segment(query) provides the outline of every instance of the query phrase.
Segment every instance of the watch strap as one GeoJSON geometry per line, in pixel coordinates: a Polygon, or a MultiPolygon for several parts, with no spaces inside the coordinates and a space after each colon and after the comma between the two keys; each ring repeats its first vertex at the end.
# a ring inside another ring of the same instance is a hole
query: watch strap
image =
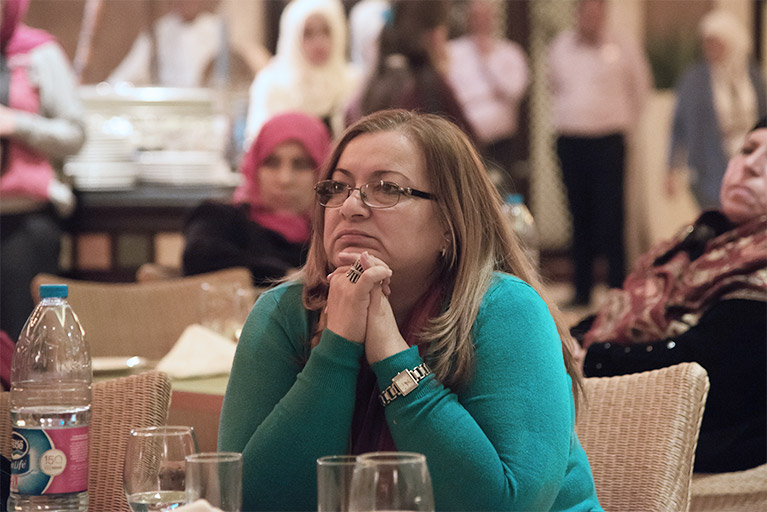
{"type": "Polygon", "coordinates": [[[414,390],[425,377],[433,372],[426,363],[422,363],[411,370],[404,370],[396,375],[392,380],[392,384],[379,393],[379,399],[384,407],[388,405],[399,396],[405,396],[414,390]]]}

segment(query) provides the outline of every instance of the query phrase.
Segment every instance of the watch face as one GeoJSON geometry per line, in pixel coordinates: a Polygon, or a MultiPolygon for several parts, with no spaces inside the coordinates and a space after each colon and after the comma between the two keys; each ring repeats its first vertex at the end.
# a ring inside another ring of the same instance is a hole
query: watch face
{"type": "Polygon", "coordinates": [[[404,371],[395,376],[393,382],[396,386],[402,396],[406,395],[416,388],[418,384],[412,376],[408,372],[404,371]]]}

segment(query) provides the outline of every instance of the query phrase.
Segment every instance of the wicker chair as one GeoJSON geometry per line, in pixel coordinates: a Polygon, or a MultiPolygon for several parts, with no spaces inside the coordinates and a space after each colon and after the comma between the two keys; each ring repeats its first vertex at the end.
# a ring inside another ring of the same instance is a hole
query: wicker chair
{"type": "Polygon", "coordinates": [[[698,363],[684,363],[667,368],[624,376],[584,379],[586,402],[578,417],[576,431],[590,461],[599,500],[604,509],[612,512],[645,510],[650,511],[687,511],[690,504],[692,465],[709,384],[707,372],[698,363]]]}
{"type": "MultiPolygon", "coordinates": [[[[153,371],[140,374],[94,383],[92,390],[92,415],[90,425],[89,450],[89,488],[90,510],[131,512],[123,490],[123,464],[128,435],[130,428],[161,425],[165,424],[170,404],[171,388],[169,379],[164,373],[153,371]]],[[[10,460],[10,442],[11,424],[9,410],[9,391],[0,394],[0,454],[10,460]]]]}
{"type": "Polygon", "coordinates": [[[693,474],[691,511],[696,512],[722,511],[733,512],[763,512],[767,510],[767,463],[754,468],[743,471],[715,474],[693,474]]]}
{"type": "Polygon", "coordinates": [[[69,286],[69,301],[79,317],[87,336],[92,356],[139,356],[158,361],[169,351],[187,326],[201,321],[201,283],[222,284],[236,284],[244,288],[252,287],[252,279],[248,269],[239,267],[219,271],[174,279],[137,283],[110,283],[76,280],[48,274],[38,274],[33,280],[31,286],[32,295],[39,301],[39,288],[41,284],[63,283],[69,286]]]}

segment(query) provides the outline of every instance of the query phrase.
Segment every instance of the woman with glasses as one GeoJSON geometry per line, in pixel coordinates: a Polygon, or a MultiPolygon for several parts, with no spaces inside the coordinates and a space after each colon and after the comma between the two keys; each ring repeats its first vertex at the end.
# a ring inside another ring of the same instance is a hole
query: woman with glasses
{"type": "Polygon", "coordinates": [[[389,450],[424,452],[432,479],[437,510],[600,510],[587,458],[574,432],[575,404],[579,379],[565,329],[536,290],[539,281],[501,213],[501,201],[469,139],[454,124],[434,115],[392,110],[374,113],[351,126],[337,143],[315,189],[314,229],[307,262],[299,276],[263,294],[253,309],[240,337],[221,416],[218,448],[244,453],[244,510],[308,510],[316,507],[315,459],[324,455],[389,450]]]}

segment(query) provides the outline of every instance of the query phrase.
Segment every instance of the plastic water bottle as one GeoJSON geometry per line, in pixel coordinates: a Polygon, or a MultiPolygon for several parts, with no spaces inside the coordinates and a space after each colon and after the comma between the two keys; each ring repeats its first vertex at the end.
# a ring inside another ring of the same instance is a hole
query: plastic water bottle
{"type": "Polygon", "coordinates": [[[529,258],[536,268],[538,268],[540,257],[538,232],[532,215],[525,205],[521,194],[516,193],[514,194],[507,194],[505,198],[504,210],[511,223],[512,227],[529,258]]]}
{"type": "Polygon", "coordinates": [[[11,453],[11,472],[10,495],[7,502],[9,511],[55,510],[60,511],[87,511],[89,502],[87,489],[88,479],[88,434],[90,417],[92,370],[90,353],[81,324],[67,301],[68,289],[66,285],[41,285],[40,290],[41,301],[32,312],[21,332],[12,361],[10,407],[13,427],[11,453]]]}

